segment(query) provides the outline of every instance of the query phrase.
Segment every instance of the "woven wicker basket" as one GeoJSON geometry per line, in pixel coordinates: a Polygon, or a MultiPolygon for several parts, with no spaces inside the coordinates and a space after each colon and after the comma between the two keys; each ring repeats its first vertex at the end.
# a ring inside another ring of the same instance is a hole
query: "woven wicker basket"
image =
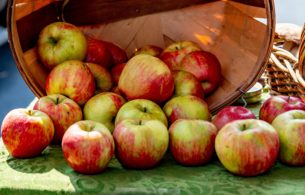
{"type": "Polygon", "coordinates": [[[279,95],[279,94],[283,95],[296,96],[300,97],[305,101],[305,83],[304,79],[305,71],[305,28],[304,28],[301,36],[301,40],[299,48],[298,58],[289,51],[284,49],[276,42],[275,43],[270,57],[269,62],[266,68],[265,75],[267,85],[269,85],[270,89],[271,95],[279,95]]]}

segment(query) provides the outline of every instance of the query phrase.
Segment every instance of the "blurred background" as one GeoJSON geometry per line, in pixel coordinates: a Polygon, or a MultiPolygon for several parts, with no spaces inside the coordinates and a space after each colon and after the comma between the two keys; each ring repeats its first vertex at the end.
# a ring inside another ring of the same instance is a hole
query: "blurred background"
{"type": "MultiPolygon", "coordinates": [[[[0,120],[1,124],[5,115],[11,110],[15,108],[22,107],[26,107],[33,100],[35,96],[27,86],[18,71],[12,56],[9,45],[7,40],[6,21],[6,0],[0,0],[0,120]]],[[[292,23],[303,26],[305,19],[305,0],[274,0],[275,4],[276,16],[278,23],[292,23]]]]}

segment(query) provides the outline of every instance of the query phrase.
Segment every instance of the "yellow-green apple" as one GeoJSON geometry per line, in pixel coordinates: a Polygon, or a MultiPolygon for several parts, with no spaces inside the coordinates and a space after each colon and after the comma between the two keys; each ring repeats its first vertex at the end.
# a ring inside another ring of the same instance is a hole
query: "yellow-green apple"
{"type": "Polygon", "coordinates": [[[241,120],[237,120],[227,124],[220,130],[216,136],[215,143],[215,147],[216,153],[220,161],[227,170],[234,174],[242,176],[255,176],[263,173],[271,169],[277,159],[280,145],[278,133],[276,131],[270,124],[264,121],[256,119],[245,119],[241,120]]]}
{"type": "Polygon", "coordinates": [[[105,92],[98,94],[89,99],[87,103],[85,104],[83,109],[84,119],[87,120],[91,120],[103,123],[112,133],[114,129],[115,116],[116,118],[117,113],[122,106],[125,102],[124,98],[117,94],[112,92],[105,92]]]}
{"type": "Polygon", "coordinates": [[[84,120],[75,123],[69,127],[64,136],[62,140],[62,150],[65,158],[69,165],[77,172],[87,174],[96,174],[104,171],[114,154],[115,147],[113,138],[110,132],[107,127],[102,124],[98,122],[88,120],[84,120]]]}
{"type": "Polygon", "coordinates": [[[280,95],[276,96],[272,96],[265,101],[261,107],[259,113],[259,119],[263,120],[271,124],[275,117],[280,114],[287,111],[292,110],[296,110],[296,109],[305,111],[305,104],[301,98],[297,97],[280,95]]]}
{"type": "Polygon", "coordinates": [[[242,106],[227,106],[222,109],[213,117],[212,122],[216,127],[219,130],[225,125],[230,122],[237,120],[244,119],[256,119],[256,117],[252,111],[242,106]]]}
{"type": "Polygon", "coordinates": [[[305,111],[301,110],[291,110],[280,114],[273,120],[272,125],[279,134],[280,144],[280,148],[279,159],[284,163],[289,165],[298,166],[305,166],[305,111]]]}
{"type": "Polygon", "coordinates": [[[181,96],[175,97],[171,99],[164,105],[163,110],[168,119],[171,124],[175,121],[179,119],[196,119],[205,120],[209,121],[211,117],[208,107],[207,103],[203,100],[202,99],[195,96],[188,95],[186,96],[181,96]]]}
{"type": "Polygon", "coordinates": [[[167,119],[162,109],[155,103],[149,100],[143,99],[136,99],[128,102],[121,107],[117,114],[115,119],[115,123],[116,125],[123,120],[128,119],[136,119],[147,120],[151,120],[155,119],[161,121],[167,128],[168,124],[167,119]]]}
{"type": "Polygon", "coordinates": [[[130,59],[127,63],[121,74],[118,85],[120,90],[129,100],[136,99],[148,99],[158,103],[162,103],[171,97],[174,89],[174,81],[170,69],[159,59],[150,55],[144,54],[139,54],[130,59]]]}
{"type": "Polygon", "coordinates": [[[86,65],[90,70],[94,77],[95,81],[96,91],[95,93],[106,92],[106,91],[110,91],[113,85],[112,78],[110,72],[105,68],[97,64],[91,63],[86,63],[86,65]]]}
{"type": "Polygon", "coordinates": [[[179,163],[183,165],[190,166],[196,166],[203,165],[209,162],[212,158],[215,153],[214,147],[215,139],[217,132],[216,127],[210,122],[202,120],[179,119],[172,124],[169,129],[169,145],[171,153],[175,160],[179,163]]]}
{"type": "Polygon", "coordinates": [[[106,43],[93,37],[87,36],[87,52],[86,56],[85,61],[88,62],[100,65],[101,66],[108,69],[111,65],[112,55],[108,49],[106,43]]]}
{"type": "Polygon", "coordinates": [[[126,119],[117,124],[113,133],[113,135],[116,147],[116,151],[115,152],[116,156],[122,165],[127,168],[142,169],[147,169],[155,167],[162,159],[168,147],[169,138],[168,131],[166,127],[163,123],[158,120],[146,120],[130,119],[126,119]]]}
{"type": "Polygon", "coordinates": [[[106,44],[107,48],[109,51],[111,55],[110,66],[111,67],[115,66],[114,65],[123,63],[127,62],[128,58],[128,57],[124,49],[123,49],[119,46],[112,42],[107,41],[103,40],[102,42],[106,44]]]}
{"type": "Polygon", "coordinates": [[[173,71],[174,85],[175,85],[174,90],[174,96],[178,96],[191,95],[196,96],[200,98],[204,98],[204,92],[200,82],[194,75],[188,72],[180,70],[181,71],[173,71]]]}
{"type": "Polygon", "coordinates": [[[126,64],[127,63],[120,63],[122,64],[118,64],[114,66],[111,70],[111,74],[113,79],[113,82],[117,85],[119,81],[120,76],[126,64]]]}
{"type": "Polygon", "coordinates": [[[82,110],[78,104],[72,100],[62,95],[58,94],[51,94],[53,95],[44,96],[38,99],[34,105],[33,109],[41,111],[47,114],[52,120],[54,125],[55,133],[52,142],[55,144],[61,144],[62,138],[65,132],[68,128],[69,126],[78,121],[82,120],[82,110]]]}
{"type": "Polygon", "coordinates": [[[163,49],[157,46],[153,45],[146,45],[140,48],[135,50],[134,55],[142,54],[146,54],[151,55],[155,57],[159,57],[160,55],[163,51],[163,49]]]}
{"type": "Polygon", "coordinates": [[[171,44],[164,49],[160,56],[160,59],[166,63],[171,70],[177,70],[177,66],[181,63],[182,59],[189,53],[193,51],[198,51],[202,50],[198,44],[194,42],[190,41],[179,41],[171,44]]]}
{"type": "Polygon", "coordinates": [[[18,158],[28,158],[38,156],[51,142],[53,138],[54,134],[54,127],[53,123],[51,119],[47,114],[37,110],[26,109],[22,108],[12,110],[7,114],[3,120],[1,128],[3,142],[8,151],[13,157],[18,158]]]}
{"type": "Polygon", "coordinates": [[[219,85],[221,81],[221,66],[216,56],[209,52],[205,51],[193,51],[188,54],[182,59],[181,63],[177,66],[176,70],[183,70],[191,73],[196,76],[197,79],[200,80],[203,89],[205,94],[211,94],[219,85]]]}
{"type": "Polygon", "coordinates": [[[37,44],[38,54],[41,61],[44,65],[50,69],[63,62],[69,60],[82,60],[85,58],[87,49],[87,42],[85,37],[83,33],[75,26],[69,23],[63,22],[55,22],[50,24],[43,28],[39,35],[37,44]]]}
{"type": "Polygon", "coordinates": [[[47,77],[45,87],[47,95],[56,94],[61,94],[66,96],[73,100],[80,105],[84,104],[94,95],[95,89],[95,82],[94,77],[89,68],[86,64],[80,61],[74,60],[70,60],[62,63],[53,68],[47,77]]]}

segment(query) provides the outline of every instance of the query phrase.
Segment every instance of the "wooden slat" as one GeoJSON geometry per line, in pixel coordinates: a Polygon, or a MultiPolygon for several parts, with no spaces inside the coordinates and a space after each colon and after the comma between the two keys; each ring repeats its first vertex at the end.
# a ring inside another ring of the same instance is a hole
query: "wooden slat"
{"type": "Polygon", "coordinates": [[[29,15],[33,12],[38,10],[43,7],[55,1],[53,0],[16,0],[14,1],[15,11],[15,19],[18,20],[25,16],[29,15]]]}

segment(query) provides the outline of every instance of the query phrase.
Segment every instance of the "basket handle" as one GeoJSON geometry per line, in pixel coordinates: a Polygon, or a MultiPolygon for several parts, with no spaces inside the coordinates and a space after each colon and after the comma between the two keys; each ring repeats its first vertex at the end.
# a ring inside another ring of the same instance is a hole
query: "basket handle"
{"type": "Polygon", "coordinates": [[[299,77],[298,78],[298,79],[304,88],[305,86],[305,79],[304,81],[305,73],[305,24],[304,22],[303,30],[301,36],[299,49],[298,66],[298,71],[297,73],[299,77]]]}

